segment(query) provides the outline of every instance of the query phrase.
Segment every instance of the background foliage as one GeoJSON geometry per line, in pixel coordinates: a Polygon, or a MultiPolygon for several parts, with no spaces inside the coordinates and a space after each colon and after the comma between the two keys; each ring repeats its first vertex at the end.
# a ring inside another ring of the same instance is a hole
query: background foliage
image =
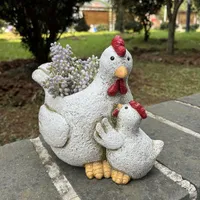
{"type": "Polygon", "coordinates": [[[69,26],[76,20],[75,14],[77,14],[80,6],[84,2],[89,0],[53,0],[49,1],[49,0],[0,0],[0,17],[8,22],[13,25],[22,37],[22,42],[29,50],[35,57],[40,64],[48,60],[49,49],[51,43],[58,40],[60,36],[66,29],[69,26]]]}

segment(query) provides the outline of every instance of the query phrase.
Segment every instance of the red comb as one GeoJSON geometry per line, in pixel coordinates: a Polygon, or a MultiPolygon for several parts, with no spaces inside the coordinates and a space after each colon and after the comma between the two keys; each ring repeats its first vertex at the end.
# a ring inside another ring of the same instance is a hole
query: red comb
{"type": "Polygon", "coordinates": [[[123,57],[125,55],[126,51],[124,40],[118,35],[116,35],[113,39],[111,43],[112,46],[117,54],[121,57],[123,57]]]}
{"type": "Polygon", "coordinates": [[[135,101],[130,101],[129,103],[131,106],[133,108],[139,113],[143,120],[144,119],[148,116],[147,115],[146,112],[143,106],[137,102],[135,101]]]}

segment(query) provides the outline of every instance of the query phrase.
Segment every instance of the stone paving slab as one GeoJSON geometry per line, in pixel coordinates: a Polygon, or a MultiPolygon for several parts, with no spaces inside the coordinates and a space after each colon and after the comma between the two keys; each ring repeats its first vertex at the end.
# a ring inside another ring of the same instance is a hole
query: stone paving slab
{"type": "Polygon", "coordinates": [[[188,180],[197,187],[198,197],[200,200],[200,144],[200,140],[186,133],[180,131],[167,125],[149,117],[145,120],[143,120],[141,128],[153,139],[159,139],[163,140],[165,144],[163,150],[159,156],[158,161],[177,173],[182,175],[184,179],[188,180]]]}
{"type": "Polygon", "coordinates": [[[147,106],[147,110],[151,112],[156,115],[158,115],[165,118],[166,119],[176,123],[180,125],[190,129],[196,132],[200,133],[200,110],[192,107],[190,106],[184,105],[180,103],[173,101],[167,101],[169,102],[165,102],[148,107],[147,106]]]}
{"type": "MultiPolygon", "coordinates": [[[[111,179],[95,180],[97,179],[90,180],[86,178],[83,168],[79,168],[68,165],[57,158],[51,150],[49,146],[43,141],[44,145],[52,157],[52,161],[59,166],[61,174],[65,175],[67,179],[82,200],[131,200],[173,200],[190,199],[188,191],[173,181],[161,169],[153,168],[147,176],[140,180],[134,180],[126,186],[114,184],[111,179]]],[[[29,140],[25,140],[0,147],[0,200],[49,200],[54,200],[61,199],[42,163],[32,144],[29,140]]],[[[200,199],[200,139],[195,135],[196,137],[182,131],[186,129],[179,129],[175,126],[169,126],[172,124],[165,124],[156,119],[149,117],[145,120],[143,120],[141,128],[153,139],[160,139],[164,141],[165,145],[163,150],[158,158],[159,162],[173,172],[180,174],[184,180],[187,180],[196,187],[198,194],[197,200],[200,199]]],[[[189,129],[200,133],[200,110],[194,106],[200,106],[200,94],[190,96],[177,99],[188,104],[188,105],[174,101],[170,101],[148,107],[147,110],[155,114],[189,129]],[[194,105],[192,108],[189,104],[194,105]]]]}
{"type": "Polygon", "coordinates": [[[152,169],[152,170],[147,176],[140,180],[135,180],[125,186],[113,183],[111,179],[107,179],[97,180],[96,179],[90,180],[86,178],[85,173],[83,168],[79,168],[68,165],[57,158],[50,148],[43,141],[43,145],[48,149],[48,151],[60,168],[62,172],[67,178],[79,196],[83,200],[117,200],[172,200],[185,199],[189,199],[188,192],[172,181],[155,168],[152,169]]]}
{"type": "Polygon", "coordinates": [[[55,188],[42,165],[36,152],[32,144],[29,140],[25,140],[13,143],[0,147],[0,199],[3,200],[59,200],[60,198],[55,188]]]}
{"type": "Polygon", "coordinates": [[[195,94],[190,96],[183,97],[178,99],[180,101],[191,104],[192,105],[194,105],[200,107],[200,92],[199,94],[195,94]]]}

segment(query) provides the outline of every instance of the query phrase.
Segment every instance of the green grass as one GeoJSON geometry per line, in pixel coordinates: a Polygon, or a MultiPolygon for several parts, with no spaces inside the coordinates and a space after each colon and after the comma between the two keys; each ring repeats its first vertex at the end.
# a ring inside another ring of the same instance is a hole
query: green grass
{"type": "MultiPolygon", "coordinates": [[[[166,42],[163,42],[162,39],[167,39],[168,35],[167,31],[156,30],[152,30],[150,36],[150,38],[148,42],[144,42],[143,39],[143,34],[133,34],[135,35],[131,38],[129,34],[127,35],[128,34],[123,35],[128,39],[127,48],[130,49],[134,47],[144,48],[146,49],[155,48],[163,50],[167,49],[166,48],[166,42]]],[[[182,32],[177,32],[175,36],[175,48],[182,50],[184,49],[185,50],[195,49],[200,50],[200,32],[192,32],[188,33],[182,32]]]]}
{"type": "Polygon", "coordinates": [[[74,53],[77,57],[79,57],[83,58],[88,57],[92,55],[95,55],[99,57],[105,48],[106,48],[110,45],[112,38],[117,34],[115,33],[107,33],[102,35],[98,34],[94,34],[77,36],[69,36],[61,38],[59,42],[64,46],[67,44],[68,44],[71,46],[74,53]]]}
{"type": "MultiPolygon", "coordinates": [[[[76,33],[72,34],[68,33],[64,34],[63,35],[59,42],[64,46],[69,43],[72,47],[73,51],[77,57],[87,57],[93,54],[99,56],[100,56],[102,52],[110,43],[114,35],[119,34],[116,32],[101,32],[97,33],[76,33]]],[[[20,42],[20,37],[9,33],[5,34],[0,34],[0,61],[5,60],[10,60],[20,58],[30,58],[32,57],[28,50],[23,47],[20,42]]],[[[158,30],[152,30],[149,42],[143,42],[143,34],[136,34],[138,33],[132,34],[124,34],[123,36],[126,41],[126,45],[129,50],[131,50],[135,47],[143,48],[148,49],[155,48],[161,50],[165,50],[166,46],[166,42],[164,42],[160,39],[167,39],[167,32],[158,30]]],[[[193,32],[189,33],[176,33],[176,43],[175,47],[179,49],[180,51],[185,50],[195,49],[200,50],[200,32],[193,32]]]]}
{"type": "Polygon", "coordinates": [[[5,34],[0,34],[0,61],[4,61],[16,59],[23,58],[31,58],[32,56],[30,52],[22,46],[21,42],[20,42],[21,40],[19,35],[15,35],[11,33],[3,33],[5,34]]]}
{"type": "MultiPolygon", "coordinates": [[[[131,89],[135,98],[144,104],[152,104],[171,99],[200,92],[200,68],[194,66],[180,65],[175,63],[171,65],[159,62],[144,61],[140,59],[140,60],[135,59],[133,74],[130,78],[130,83],[131,89]]],[[[105,48],[109,46],[114,35],[119,34],[116,32],[111,33],[109,32],[104,32],[102,33],[78,33],[70,34],[68,33],[63,35],[59,42],[64,46],[69,43],[72,47],[73,51],[77,57],[85,58],[93,54],[99,56],[105,48]]],[[[124,34],[123,36],[125,39],[127,48],[132,51],[135,47],[149,49],[164,50],[166,47],[166,42],[160,39],[167,38],[167,31],[152,30],[149,42],[145,43],[143,40],[143,34],[124,34]]],[[[10,60],[18,58],[31,58],[31,54],[20,45],[20,36],[15,36],[11,34],[0,34],[0,60],[10,60]]],[[[191,49],[196,49],[200,51],[200,32],[193,32],[189,33],[176,33],[176,46],[179,50],[179,56],[185,57],[185,51],[191,51],[191,56],[192,54],[191,49]]]]}
{"type": "Polygon", "coordinates": [[[18,41],[9,41],[1,40],[0,38],[0,60],[3,61],[11,60],[15,59],[24,58],[30,58],[32,57],[31,53],[26,50],[26,49],[22,47],[21,43],[18,41]]]}
{"type": "MultiPolygon", "coordinates": [[[[118,32],[111,32],[90,33],[86,33],[82,32],[84,33],[77,33],[71,34],[69,33],[63,34],[59,42],[64,46],[69,43],[72,47],[73,51],[77,57],[82,57],[80,58],[88,57],[94,54],[95,55],[100,56],[100,55],[105,48],[110,44],[111,40],[117,33],[118,32]]],[[[19,58],[32,58],[32,56],[30,52],[25,48],[21,44],[19,35],[15,36],[14,34],[10,33],[3,33],[5,34],[0,34],[0,61],[11,60],[19,58]]]]}
{"type": "Polygon", "coordinates": [[[131,88],[134,97],[145,105],[148,105],[157,103],[171,99],[176,99],[179,97],[185,96],[200,92],[200,68],[191,66],[181,65],[173,64],[175,65],[166,65],[162,63],[151,62],[147,63],[147,62],[136,61],[135,65],[133,70],[137,76],[136,77],[132,76],[130,77],[129,84],[131,88]]]}

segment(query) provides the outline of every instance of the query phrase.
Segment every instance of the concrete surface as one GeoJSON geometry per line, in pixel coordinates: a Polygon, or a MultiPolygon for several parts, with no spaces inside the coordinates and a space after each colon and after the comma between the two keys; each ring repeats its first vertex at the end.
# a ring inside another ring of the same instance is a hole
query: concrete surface
{"type": "Polygon", "coordinates": [[[122,185],[118,185],[114,183],[111,179],[107,179],[97,180],[96,179],[90,180],[86,178],[83,168],[79,168],[68,165],[60,160],[56,157],[48,146],[44,143],[43,143],[48,150],[53,159],[59,166],[62,172],[68,179],[76,191],[79,196],[82,200],[104,200],[108,199],[121,200],[125,199],[128,200],[145,200],[150,199],[161,200],[167,200],[171,199],[175,200],[182,199],[188,199],[188,194],[186,190],[182,188],[178,185],[165,176],[158,170],[154,168],[147,176],[139,180],[132,181],[126,186],[122,185]]]}
{"type": "Polygon", "coordinates": [[[47,200],[45,199],[52,200],[56,200],[60,199],[59,195],[44,168],[34,148],[32,143],[28,140],[24,140],[17,142],[13,143],[0,147],[0,199],[3,200],[47,200]]]}
{"type": "Polygon", "coordinates": [[[55,200],[59,199],[68,200],[106,200],[167,200],[200,199],[200,128],[200,94],[196,94],[191,96],[179,98],[177,101],[170,101],[151,106],[146,108],[150,113],[148,118],[142,122],[141,128],[153,139],[162,139],[165,143],[164,149],[158,158],[155,166],[148,175],[140,180],[134,180],[125,186],[115,184],[110,179],[94,180],[88,180],[85,175],[83,168],[73,167],[68,165],[56,157],[48,145],[40,138],[36,139],[41,145],[36,148],[34,141],[26,140],[13,143],[0,147],[0,200],[40,200],[55,200]],[[63,179],[69,188],[64,188],[59,179],[63,179]],[[74,195],[60,195],[64,191],[74,195]],[[190,131],[195,132],[195,134],[190,134],[190,131]]]}

